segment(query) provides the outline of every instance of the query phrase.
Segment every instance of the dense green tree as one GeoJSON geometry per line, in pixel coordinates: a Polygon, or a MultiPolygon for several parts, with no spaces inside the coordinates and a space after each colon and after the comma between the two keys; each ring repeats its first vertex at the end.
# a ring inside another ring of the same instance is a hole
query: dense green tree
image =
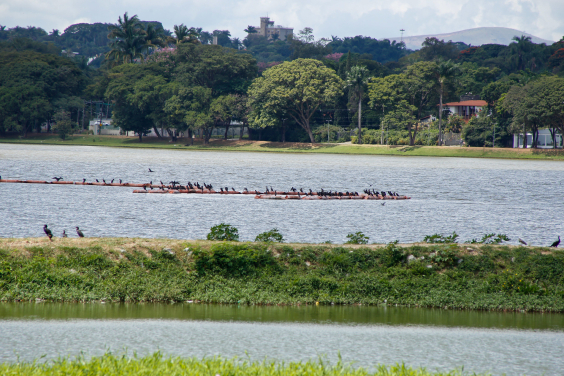
{"type": "Polygon", "coordinates": [[[360,36],[340,38],[333,36],[331,42],[326,46],[332,49],[332,53],[346,53],[350,51],[353,54],[367,56],[370,58],[365,60],[375,60],[383,64],[392,61],[396,61],[411,52],[405,49],[405,44],[400,42],[392,41],[386,39],[378,40],[370,37],[360,36]]]}
{"type": "MultiPolygon", "coordinates": [[[[402,108],[415,109],[413,114],[416,119],[421,119],[424,113],[429,112],[429,107],[433,102],[434,95],[437,91],[438,84],[435,79],[435,72],[438,64],[432,62],[418,62],[408,67],[404,73],[388,76],[383,79],[372,81],[369,85],[369,92],[370,102],[373,107],[388,106],[387,110],[393,112],[397,112],[397,107],[403,99],[411,106],[402,108]]],[[[404,122],[409,135],[409,143],[413,146],[419,129],[419,121],[414,122],[404,122]]]]}
{"type": "MultiPolygon", "coordinates": [[[[133,131],[137,133],[141,143],[144,134],[148,133],[154,124],[154,119],[152,119],[150,110],[151,104],[144,100],[144,96],[135,96],[135,89],[137,82],[142,88],[148,79],[147,76],[152,75],[158,76],[163,74],[163,69],[153,62],[152,64],[124,64],[113,68],[109,75],[109,81],[105,93],[105,97],[112,100],[113,104],[113,114],[112,118],[115,125],[126,131],[133,131]]],[[[155,79],[160,82],[161,80],[155,79]]]]}
{"type": "Polygon", "coordinates": [[[12,52],[33,51],[40,53],[47,54],[59,55],[61,52],[60,48],[59,48],[52,43],[48,43],[38,42],[28,38],[22,37],[16,37],[6,41],[0,41],[0,53],[14,51],[12,52]]]}
{"type": "Polygon", "coordinates": [[[173,142],[176,141],[176,135],[178,131],[178,124],[168,122],[164,110],[165,102],[171,95],[171,91],[167,79],[161,75],[148,72],[133,83],[132,89],[126,99],[128,104],[137,107],[152,123],[152,127],[156,135],[160,138],[162,137],[157,126],[161,126],[166,129],[173,142]]]}
{"type": "Polygon", "coordinates": [[[232,49],[214,45],[204,45],[182,44],[178,47],[176,58],[177,67],[175,70],[176,80],[184,86],[200,86],[210,88],[214,97],[221,95],[234,94],[241,94],[245,93],[253,78],[256,77],[257,71],[256,60],[250,55],[236,51],[232,49]]]}
{"type": "MultiPolygon", "coordinates": [[[[493,129],[494,123],[488,116],[475,116],[470,119],[468,123],[463,126],[461,134],[462,139],[465,141],[466,145],[476,147],[487,147],[492,146],[493,129]]],[[[496,133],[496,143],[499,145],[503,136],[502,130],[498,130],[496,133]]]]}
{"type": "Polygon", "coordinates": [[[298,59],[291,62],[287,62],[273,67],[264,72],[263,76],[256,79],[248,90],[249,102],[254,114],[252,122],[259,126],[263,127],[273,122],[276,114],[285,111],[308,133],[311,143],[315,142],[310,123],[311,118],[322,104],[334,102],[342,93],[343,81],[336,75],[334,71],[324,66],[321,62],[311,59],[298,59]]]}
{"type": "MultiPolygon", "coordinates": [[[[524,135],[529,130],[532,135],[532,147],[536,149],[538,142],[538,132],[541,127],[547,127],[551,130],[553,141],[555,137],[555,130],[564,131],[564,88],[564,79],[555,77],[546,76],[528,83],[524,86],[513,86],[502,99],[502,106],[510,112],[513,116],[513,129],[516,133],[521,129],[524,135]]],[[[526,147],[526,141],[523,146],[526,147]]]]}
{"type": "Polygon", "coordinates": [[[55,119],[56,123],[53,129],[58,133],[60,138],[64,141],[68,136],[72,134],[74,128],[69,112],[63,110],[59,110],[55,115],[55,119]]]}
{"type": "Polygon", "coordinates": [[[456,44],[451,41],[446,42],[435,37],[427,37],[423,43],[419,54],[423,60],[430,61],[434,60],[441,59],[447,60],[456,58],[458,54],[459,50],[456,44]]]}
{"type": "Polygon", "coordinates": [[[411,130],[418,121],[414,114],[417,112],[417,108],[405,100],[400,100],[393,108],[383,119],[383,121],[390,129],[405,130],[411,130]]]}
{"type": "Polygon", "coordinates": [[[0,122],[4,130],[18,131],[24,136],[33,129],[39,129],[41,123],[47,121],[51,118],[56,107],[56,103],[62,99],[79,95],[84,87],[86,80],[80,69],[69,59],[61,57],[48,53],[40,53],[33,51],[21,51],[0,52],[0,112],[3,116],[0,122]]]}

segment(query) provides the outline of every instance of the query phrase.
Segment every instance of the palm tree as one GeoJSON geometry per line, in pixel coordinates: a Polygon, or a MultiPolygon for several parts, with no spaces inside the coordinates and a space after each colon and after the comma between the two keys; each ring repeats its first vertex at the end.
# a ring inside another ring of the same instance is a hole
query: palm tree
{"type": "Polygon", "coordinates": [[[346,83],[345,87],[349,87],[351,90],[353,95],[358,98],[358,143],[362,145],[361,130],[361,122],[362,100],[363,95],[366,84],[370,81],[369,71],[366,67],[362,66],[353,66],[347,73],[346,83]]]}
{"type": "Polygon", "coordinates": [[[162,28],[154,28],[154,25],[148,24],[145,30],[145,47],[148,51],[150,48],[165,47],[166,45],[162,28]]]}
{"type": "Polygon", "coordinates": [[[523,54],[528,51],[532,43],[531,41],[531,37],[527,37],[523,35],[521,37],[515,36],[511,39],[517,43],[512,43],[513,48],[517,50],[518,58],[517,70],[524,70],[523,54]]]}
{"type": "Polygon", "coordinates": [[[202,29],[197,29],[193,27],[188,28],[185,24],[178,25],[174,25],[174,37],[169,38],[170,43],[179,44],[187,42],[190,43],[197,44],[199,43],[200,31],[202,29]]]}
{"type": "Polygon", "coordinates": [[[138,57],[143,58],[142,52],[145,48],[145,32],[136,14],[133,17],[129,18],[127,12],[126,12],[123,17],[119,16],[117,25],[110,25],[108,28],[109,32],[107,38],[111,40],[110,45],[111,50],[106,55],[107,60],[113,60],[114,64],[125,63],[131,63],[138,57]]]}
{"type": "Polygon", "coordinates": [[[455,64],[450,60],[446,61],[439,61],[434,72],[436,80],[438,84],[438,88],[440,100],[439,107],[439,146],[443,145],[442,144],[442,124],[443,102],[443,97],[445,90],[445,85],[449,80],[453,78],[458,74],[459,70],[459,64],[455,64]]]}

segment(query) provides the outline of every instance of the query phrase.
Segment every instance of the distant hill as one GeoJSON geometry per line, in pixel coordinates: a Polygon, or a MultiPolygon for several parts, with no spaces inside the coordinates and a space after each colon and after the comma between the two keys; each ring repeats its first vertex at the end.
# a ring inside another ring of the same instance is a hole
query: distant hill
{"type": "MultiPolygon", "coordinates": [[[[419,50],[423,41],[428,37],[435,37],[439,39],[447,41],[451,40],[454,42],[462,42],[475,46],[479,46],[485,44],[494,44],[509,45],[513,37],[523,35],[531,37],[531,42],[538,44],[544,43],[550,46],[555,41],[549,41],[515,29],[500,27],[481,27],[449,33],[430,35],[408,36],[404,36],[403,39],[408,49],[419,50]]],[[[401,37],[394,37],[386,39],[400,41],[401,37]]]]}

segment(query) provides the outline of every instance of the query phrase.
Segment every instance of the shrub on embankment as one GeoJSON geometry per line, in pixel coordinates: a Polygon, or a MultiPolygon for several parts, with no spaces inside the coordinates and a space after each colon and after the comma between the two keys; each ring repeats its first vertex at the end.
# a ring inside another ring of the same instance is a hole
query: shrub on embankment
{"type": "Polygon", "coordinates": [[[0,374],[13,376],[26,375],[40,376],[45,375],[102,375],[106,376],[149,375],[233,375],[272,375],[281,376],[288,375],[359,376],[378,375],[385,376],[454,376],[467,374],[457,370],[446,372],[431,372],[421,368],[412,368],[400,363],[390,367],[379,365],[374,372],[344,364],[340,361],[334,365],[330,365],[323,361],[294,362],[254,361],[234,359],[226,359],[218,357],[200,359],[194,358],[165,358],[159,353],[140,358],[136,357],[131,358],[109,354],[87,360],[81,357],[77,359],[62,359],[52,362],[42,363],[36,362],[0,363],[0,374]]]}
{"type": "Polygon", "coordinates": [[[394,304],[461,309],[522,310],[564,312],[564,252],[555,249],[490,245],[431,244],[403,247],[393,244],[377,246],[295,245],[264,243],[176,242],[171,248],[155,247],[130,239],[128,247],[106,246],[96,246],[94,239],[88,239],[90,245],[81,247],[81,239],[56,242],[36,246],[0,249],[0,301],[32,301],[38,299],[53,301],[99,301],[134,302],[145,301],[180,302],[188,300],[216,303],[270,304],[394,304]]]}

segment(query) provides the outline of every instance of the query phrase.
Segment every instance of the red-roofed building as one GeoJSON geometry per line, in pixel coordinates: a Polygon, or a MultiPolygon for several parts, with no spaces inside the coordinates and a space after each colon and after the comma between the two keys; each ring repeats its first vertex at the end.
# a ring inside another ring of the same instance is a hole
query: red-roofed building
{"type": "Polygon", "coordinates": [[[483,109],[487,107],[487,102],[483,100],[480,100],[480,97],[475,95],[462,95],[460,102],[452,102],[443,104],[444,110],[448,109],[451,115],[456,115],[462,117],[466,122],[469,121],[472,116],[477,116],[483,109]]]}

